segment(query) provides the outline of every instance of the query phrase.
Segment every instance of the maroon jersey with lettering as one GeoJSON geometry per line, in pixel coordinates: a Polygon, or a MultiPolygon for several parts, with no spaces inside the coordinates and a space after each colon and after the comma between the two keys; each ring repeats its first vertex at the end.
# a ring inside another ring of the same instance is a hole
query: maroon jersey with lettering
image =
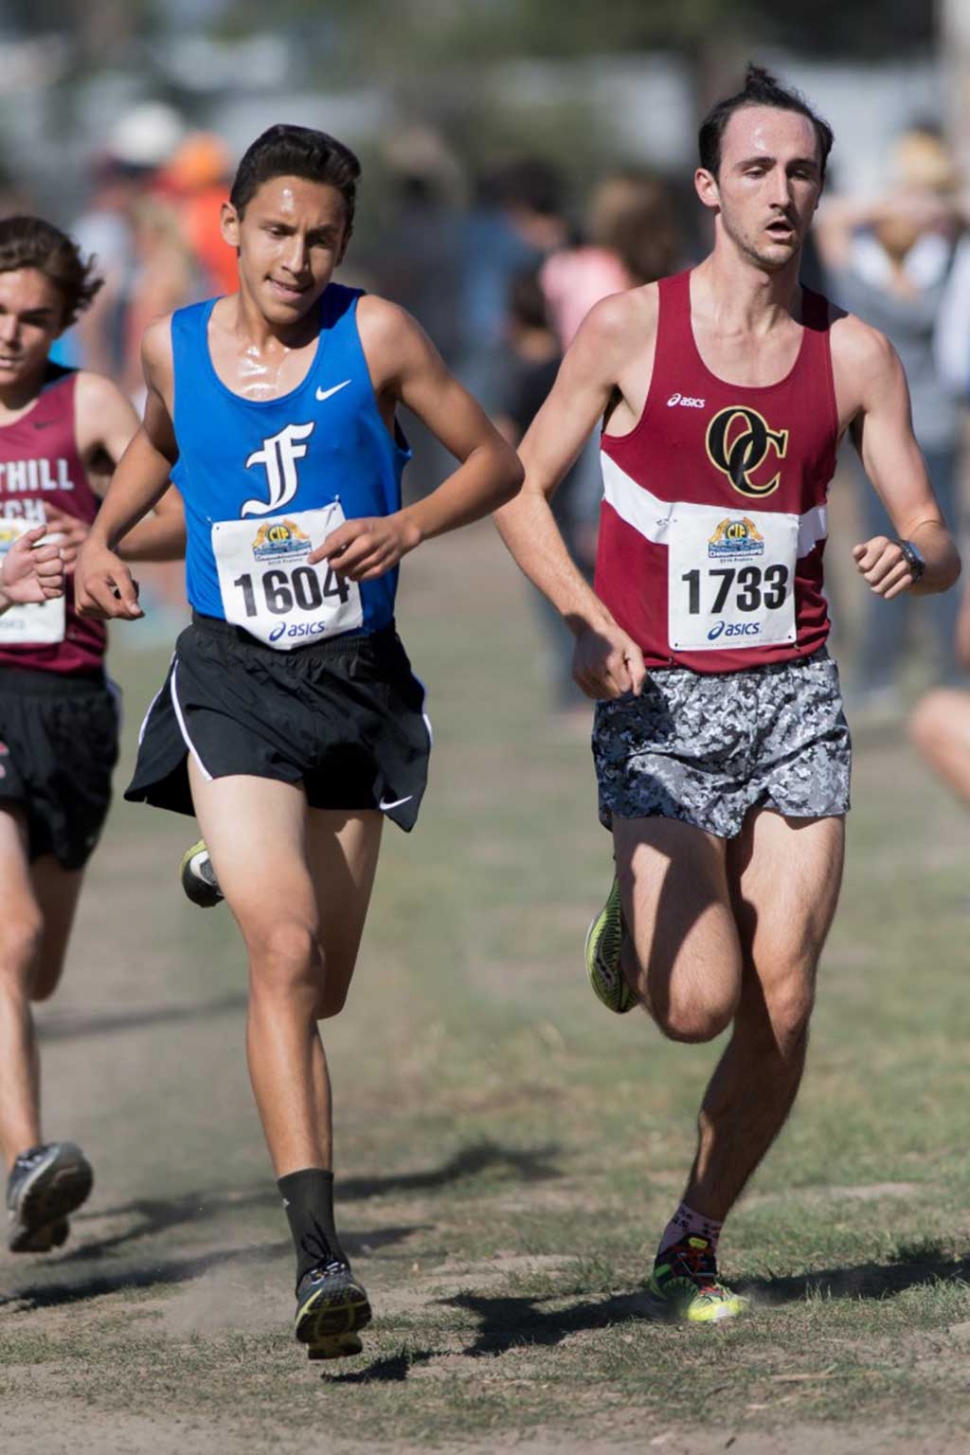
{"type": "Polygon", "coordinates": [[[725,672],[808,655],[824,644],[830,627],[823,585],[827,488],[834,472],[839,429],[831,360],[828,301],[804,289],[801,346],[789,374],[776,384],[760,387],[733,385],[712,373],[700,357],[691,326],[690,271],[660,281],[657,345],[652,380],[642,416],[628,435],[601,437],[604,489],[594,589],[619,624],[641,647],[648,666],[682,665],[699,672],[725,672]]]}
{"type": "MultiPolygon", "coordinates": [[[[95,519],[100,501],[90,488],[76,442],[75,421],[75,371],[56,369],[31,410],[14,423],[0,427],[0,518],[39,523],[45,519],[45,501],[89,524],[95,519]]],[[[106,647],[106,630],[103,623],[79,618],[74,611],[72,578],[68,576],[66,590],[66,621],[64,641],[47,644],[0,644],[0,664],[67,674],[89,673],[100,670],[106,647]]]]}

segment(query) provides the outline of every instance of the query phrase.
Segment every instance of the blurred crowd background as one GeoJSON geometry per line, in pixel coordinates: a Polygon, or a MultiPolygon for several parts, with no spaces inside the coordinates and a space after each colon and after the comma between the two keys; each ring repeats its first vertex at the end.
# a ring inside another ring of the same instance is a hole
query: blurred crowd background
{"type": "MultiPolygon", "coordinates": [[[[278,0],[271,6],[234,0],[7,0],[0,5],[0,210],[39,213],[71,231],[108,280],[94,307],[60,343],[60,360],[104,371],[140,400],[139,338],[148,318],[235,285],[235,259],[219,235],[219,208],[241,151],[269,123],[286,121],[321,127],[355,147],[364,165],[357,229],[341,280],[382,292],[414,312],[452,366],[514,442],[529,425],[587,308],[608,293],[656,278],[703,256],[710,237],[692,185],[697,121],[714,98],[735,90],[751,57],[804,91],[836,129],[830,178],[803,279],[885,331],[897,346],[910,378],[917,434],[946,514],[961,535],[966,521],[965,421],[970,369],[970,0],[770,3],[765,0],[572,0],[278,0]]],[[[915,686],[963,681],[954,648],[957,596],[870,606],[854,581],[846,548],[831,563],[833,612],[857,718],[896,714],[915,686]]],[[[591,571],[601,490],[595,447],[578,461],[555,501],[562,528],[579,564],[591,571]]],[[[878,501],[846,450],[833,496],[833,513],[855,541],[885,526],[878,501]]],[[[566,633],[542,615],[551,703],[571,708],[566,633]]],[[[409,489],[423,491],[439,481],[448,464],[409,421],[416,451],[409,489]]],[[[159,574],[155,589],[177,603],[181,578],[159,574]]]]}

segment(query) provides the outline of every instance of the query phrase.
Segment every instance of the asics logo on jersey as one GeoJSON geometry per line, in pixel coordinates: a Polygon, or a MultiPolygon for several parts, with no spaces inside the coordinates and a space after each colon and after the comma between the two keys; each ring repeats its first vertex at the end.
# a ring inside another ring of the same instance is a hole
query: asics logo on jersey
{"type": "Polygon", "coordinates": [[[676,392],[667,400],[667,407],[673,407],[678,406],[693,408],[703,408],[706,402],[704,399],[688,396],[684,396],[676,392]]]}
{"type": "Polygon", "coordinates": [[[756,498],[769,495],[777,489],[781,478],[779,470],[766,480],[758,476],[773,449],[772,462],[785,458],[790,431],[773,431],[758,411],[746,406],[732,406],[721,410],[710,420],[706,440],[707,453],[715,467],[729,478],[733,487],[743,495],[756,498]]]}
{"type": "Polygon", "coordinates": [[[303,425],[289,425],[277,435],[264,440],[261,449],[251,454],[246,463],[247,469],[259,464],[265,465],[269,490],[269,501],[247,500],[242,506],[241,515],[265,515],[279,510],[293,500],[297,492],[298,480],[296,461],[307,454],[307,445],[303,443],[314,431],[315,424],[311,422],[303,425]]]}
{"type": "Polygon", "coordinates": [[[325,390],[317,387],[315,396],[318,401],[323,401],[329,398],[350,384],[352,380],[348,379],[341,383],[325,390]]]}

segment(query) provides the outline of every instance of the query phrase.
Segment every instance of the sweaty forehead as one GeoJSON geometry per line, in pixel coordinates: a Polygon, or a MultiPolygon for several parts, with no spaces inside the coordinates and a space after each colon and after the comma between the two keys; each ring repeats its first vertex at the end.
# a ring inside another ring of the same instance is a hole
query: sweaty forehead
{"type": "Polygon", "coordinates": [[[329,184],[293,176],[280,176],[269,179],[260,185],[250,205],[258,208],[260,212],[277,214],[289,220],[315,226],[342,223],[346,216],[346,205],[340,192],[329,184]]]}
{"type": "Polygon", "coordinates": [[[722,137],[721,146],[721,165],[737,162],[747,157],[762,155],[776,157],[792,156],[809,157],[818,156],[818,141],[813,123],[800,113],[771,107],[751,105],[741,107],[731,115],[722,137]]]}

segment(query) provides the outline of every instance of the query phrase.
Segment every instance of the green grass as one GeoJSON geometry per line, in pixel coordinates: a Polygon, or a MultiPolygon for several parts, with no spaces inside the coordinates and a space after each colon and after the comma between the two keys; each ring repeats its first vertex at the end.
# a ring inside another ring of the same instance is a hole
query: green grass
{"type": "MultiPolygon", "coordinates": [[[[731,1329],[676,1329],[650,1322],[641,1295],[646,1266],[691,1161],[695,1110],[718,1048],[669,1046],[638,1016],[611,1019],[590,997],[580,965],[583,932],[609,882],[609,839],[597,825],[589,748],[547,719],[528,594],[485,529],[409,560],[402,626],[418,670],[429,682],[437,743],[423,821],[410,838],[389,830],[371,919],[349,1007],[328,1038],[335,1090],[340,1224],[377,1313],[361,1358],[311,1367],[289,1337],[292,1262],[249,1090],[243,1057],[244,965],[228,914],[193,910],[178,894],[175,871],[192,824],[120,804],[93,866],[64,990],[44,1015],[45,1102],[49,1134],[78,1136],[95,1160],[98,1182],[66,1254],[47,1260],[5,1261],[0,1276],[0,1436],[26,1450],[297,1450],[379,1445],[502,1449],[517,1439],[544,1449],[645,1448],[653,1438],[675,1450],[724,1448],[733,1437],[768,1441],[757,1449],[876,1450],[917,1437],[962,1450],[969,1408],[970,1068],[965,1051],[968,821],[926,777],[900,737],[859,750],[845,894],[824,962],[806,1084],[789,1127],[729,1223],[723,1244],[725,1273],[757,1300],[753,1317],[731,1329]]],[[[165,668],[166,652],[134,653],[117,632],[114,663],[128,690],[128,766],[140,712],[165,668]]]]}

